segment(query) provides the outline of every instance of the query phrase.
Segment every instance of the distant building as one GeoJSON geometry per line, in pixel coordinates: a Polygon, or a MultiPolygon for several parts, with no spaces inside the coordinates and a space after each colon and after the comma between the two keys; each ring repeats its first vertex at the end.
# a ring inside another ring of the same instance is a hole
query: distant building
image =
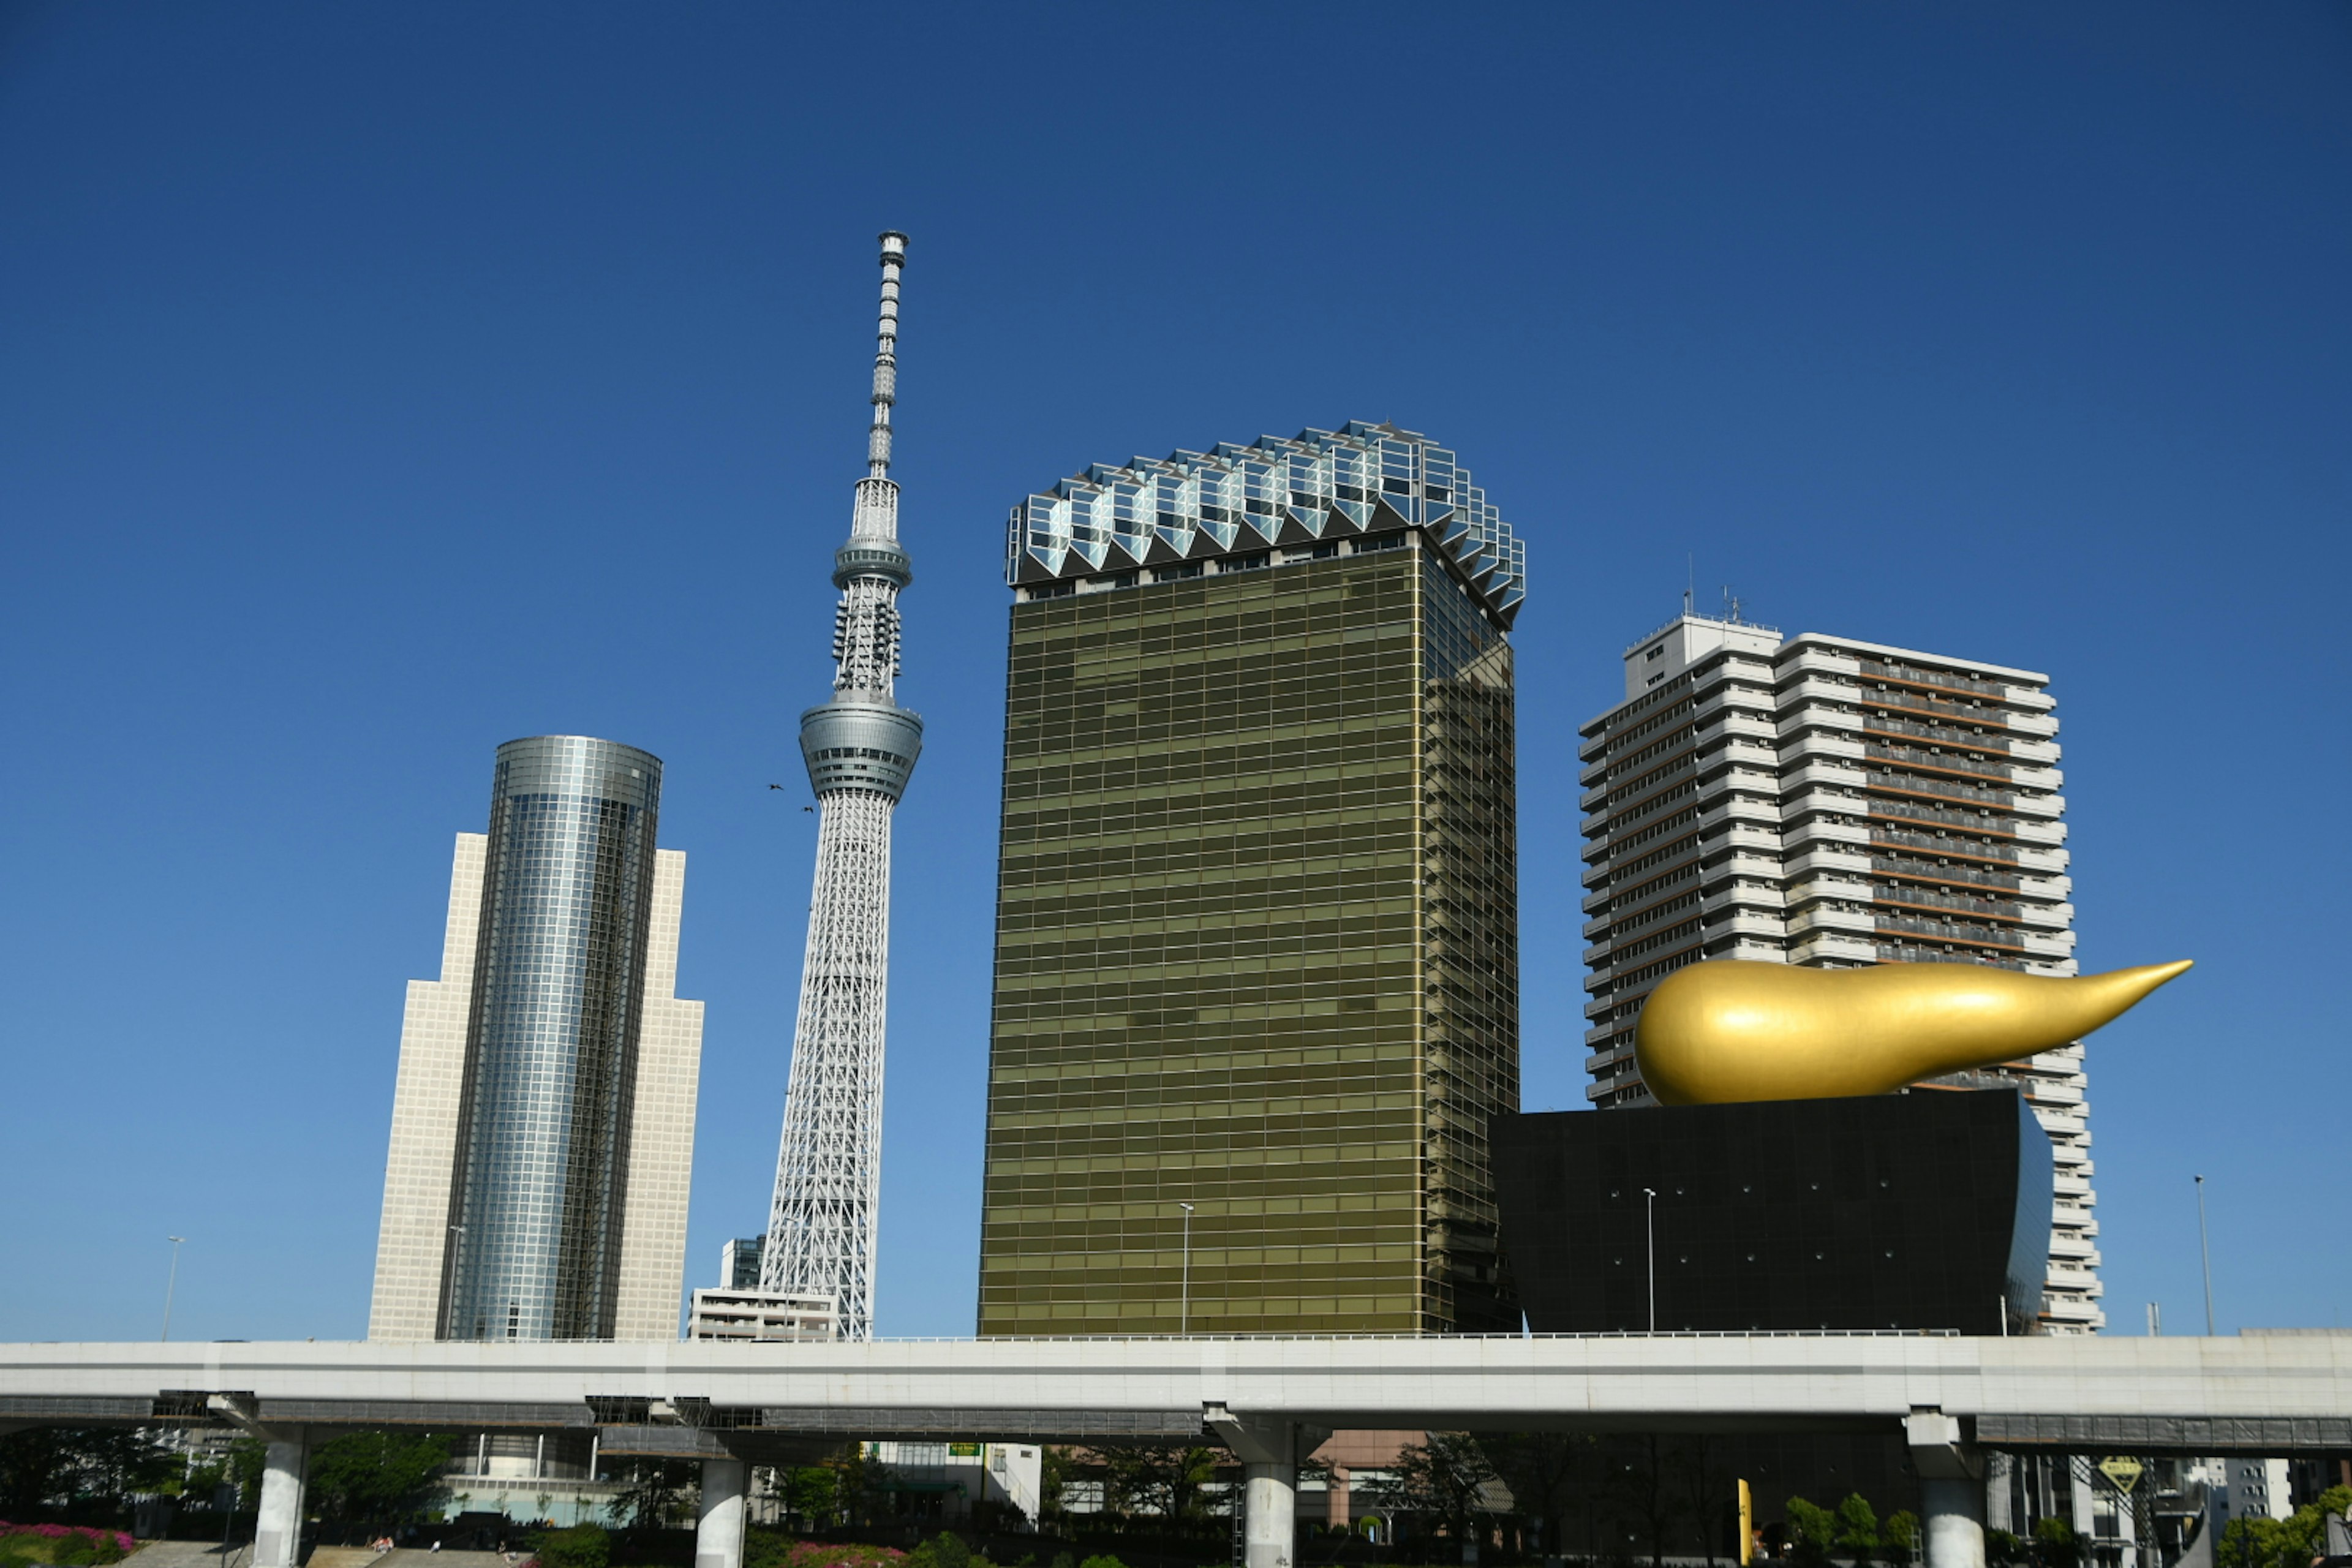
{"type": "MultiPolygon", "coordinates": [[[[1785,638],[1772,627],[1685,614],[1627,650],[1624,700],[1582,727],[1589,1099],[1604,1110],[1653,1104],[1633,1060],[1634,1031],[1643,1002],[1669,973],[1701,959],[1727,958],[1832,968],[1902,962],[1979,963],[2047,976],[2076,973],[2055,708],[2042,673],[1815,633],[1785,638]]],[[[2055,1148],[2056,1192],[2042,1319],[2050,1331],[2093,1331],[2103,1325],[2083,1047],[2079,1042],[1973,1078],[2018,1085],[2055,1148]]]]}
{"type": "Polygon", "coordinates": [[[698,1289],[693,1292],[688,1333],[689,1339],[747,1342],[829,1341],[836,1336],[836,1316],[832,1298],[823,1294],[768,1293],[754,1287],[746,1289],[698,1289]]]}
{"type": "Polygon", "coordinates": [[[883,1468],[879,1489],[899,1494],[901,1512],[933,1516],[945,1522],[969,1517],[973,1503],[992,1502],[1019,1510],[1034,1528],[1042,1506],[1042,1449],[1035,1444],[950,1441],[943,1442],[869,1442],[863,1445],[864,1457],[883,1468]]]}
{"type": "Polygon", "coordinates": [[[411,982],[401,1044],[369,1335],[372,1340],[677,1339],[703,1005],[674,998],[685,855],[655,847],[662,763],[638,749],[582,736],[546,736],[507,742],[498,752],[488,833],[457,836],[441,979],[411,982]]]}
{"type": "Polygon", "coordinates": [[[722,1246],[719,1289],[733,1290],[759,1289],[765,1237],[753,1237],[730,1239],[722,1246]]]}
{"type": "Polygon", "coordinates": [[[982,1335],[1514,1331],[1520,1321],[1500,1277],[1486,1127],[1519,1093],[1512,619],[1524,594],[1520,544],[1451,452],[1408,430],[1359,424],[1088,471],[1024,500],[1012,518],[1010,658],[979,1310],[982,1335]]]}

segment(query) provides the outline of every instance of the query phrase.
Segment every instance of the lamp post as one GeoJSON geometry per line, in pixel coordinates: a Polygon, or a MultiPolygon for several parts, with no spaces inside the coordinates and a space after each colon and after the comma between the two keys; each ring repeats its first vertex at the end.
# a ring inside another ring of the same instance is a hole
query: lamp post
{"type": "Polygon", "coordinates": [[[1647,1244],[1648,1330],[1654,1334],[1656,1331],[1655,1289],[1654,1205],[1656,1194],[1654,1189],[1644,1187],[1647,1244]]]}
{"type": "Polygon", "coordinates": [[[1189,1289],[1190,1233],[1195,1205],[1183,1201],[1179,1205],[1182,1212],[1182,1243],[1180,1295],[1180,1336],[1189,1336],[1189,1289]]]}
{"type": "Polygon", "coordinates": [[[176,1267],[180,1247],[185,1238],[179,1236],[170,1236],[166,1237],[172,1244],[172,1254],[160,1341],[168,1342],[170,1325],[176,1283],[176,1267]]]}
{"type": "Polygon", "coordinates": [[[2208,1337],[2212,1337],[2216,1332],[2213,1310],[2209,1237],[2204,1194],[2205,1177],[2200,1173],[2194,1177],[2198,1202],[2205,1312],[2208,1337]]]}

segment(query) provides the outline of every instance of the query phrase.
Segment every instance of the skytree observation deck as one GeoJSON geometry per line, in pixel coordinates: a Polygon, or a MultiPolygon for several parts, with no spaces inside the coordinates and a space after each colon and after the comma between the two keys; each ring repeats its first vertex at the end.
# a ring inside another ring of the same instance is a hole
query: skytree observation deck
{"type": "Polygon", "coordinates": [[[1135,458],[1123,466],[1097,465],[1024,500],[1010,514],[1006,581],[1027,599],[1112,589],[1339,553],[1346,542],[1420,529],[1432,539],[1484,607],[1507,630],[1525,595],[1526,550],[1452,452],[1397,426],[1350,422],[1336,433],[1310,428],[1291,438],[1263,437],[1246,447],[1223,442],[1206,453],[1179,450],[1163,459],[1135,458]]]}

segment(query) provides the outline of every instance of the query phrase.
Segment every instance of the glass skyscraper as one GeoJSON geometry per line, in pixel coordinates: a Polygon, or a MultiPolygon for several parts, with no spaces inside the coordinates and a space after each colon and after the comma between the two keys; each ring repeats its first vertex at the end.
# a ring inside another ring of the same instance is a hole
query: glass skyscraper
{"type": "Polygon", "coordinates": [[[1088,473],[1024,502],[1012,520],[1013,606],[979,1323],[982,1333],[1487,1331],[1518,1325],[1498,1260],[1486,1140],[1489,1117],[1518,1107],[1512,655],[1506,633],[1523,592],[1521,547],[1447,452],[1406,430],[1357,425],[1088,473]]]}
{"type": "Polygon", "coordinates": [[[656,849],[662,763],[639,749],[580,736],[547,736],[510,742],[498,750],[488,836],[460,836],[443,981],[413,983],[403,1047],[371,1338],[530,1339],[675,1338],[682,1279],[684,1214],[699,1047],[700,1005],[673,999],[683,856],[656,849]]]}

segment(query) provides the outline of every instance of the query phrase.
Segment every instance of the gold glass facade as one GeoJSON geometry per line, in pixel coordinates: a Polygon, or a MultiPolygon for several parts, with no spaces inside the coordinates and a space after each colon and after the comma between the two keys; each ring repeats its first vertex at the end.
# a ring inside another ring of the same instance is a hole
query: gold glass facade
{"type": "Polygon", "coordinates": [[[1497,1268],[1487,1119],[1518,1105],[1512,653],[1502,632],[1418,532],[1402,531],[1328,547],[1330,558],[1025,602],[1013,607],[979,1325],[982,1334],[1507,1331],[1519,1321],[1497,1268]]]}

